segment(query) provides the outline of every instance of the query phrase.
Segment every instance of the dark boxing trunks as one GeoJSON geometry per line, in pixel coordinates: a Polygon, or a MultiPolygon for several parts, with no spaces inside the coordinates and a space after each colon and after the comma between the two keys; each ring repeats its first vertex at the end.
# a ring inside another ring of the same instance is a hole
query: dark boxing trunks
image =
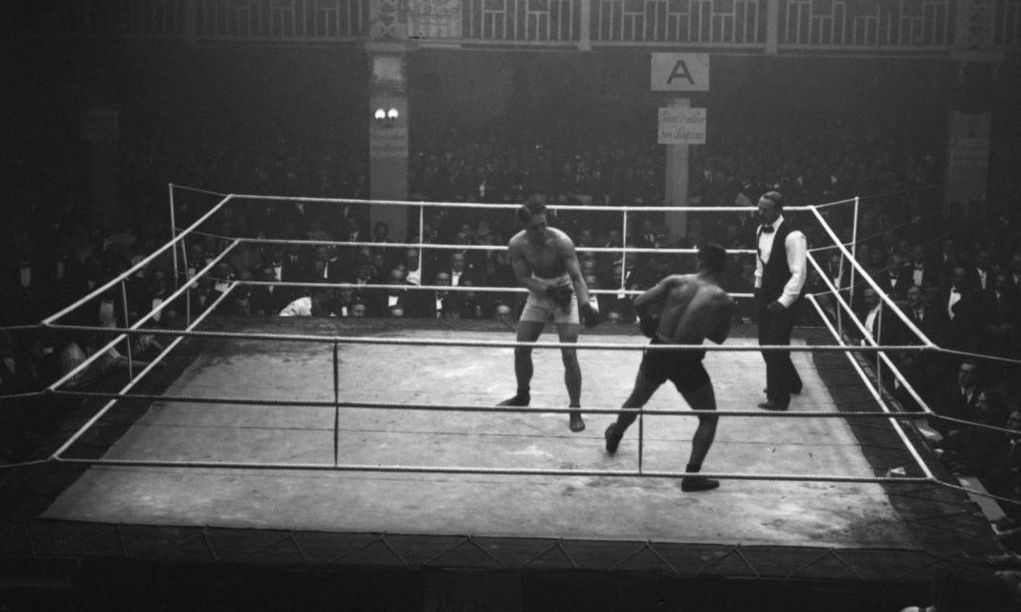
{"type": "MultiPolygon", "coordinates": [[[[692,392],[711,382],[710,378],[703,366],[702,361],[705,355],[705,351],[675,350],[644,351],[641,368],[646,378],[658,386],[669,380],[674,384],[678,391],[682,394],[692,392]]],[[[655,345],[665,344],[657,337],[652,338],[650,344],[655,345]]]]}

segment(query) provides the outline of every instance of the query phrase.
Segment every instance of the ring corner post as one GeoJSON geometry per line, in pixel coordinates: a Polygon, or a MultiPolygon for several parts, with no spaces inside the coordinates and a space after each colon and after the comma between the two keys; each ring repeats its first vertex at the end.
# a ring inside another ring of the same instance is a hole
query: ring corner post
{"type": "Polygon", "coordinates": [[[333,438],[333,467],[339,466],[339,412],[340,408],[339,397],[339,374],[338,341],[333,341],[332,346],[333,382],[334,398],[334,415],[333,438]]]}

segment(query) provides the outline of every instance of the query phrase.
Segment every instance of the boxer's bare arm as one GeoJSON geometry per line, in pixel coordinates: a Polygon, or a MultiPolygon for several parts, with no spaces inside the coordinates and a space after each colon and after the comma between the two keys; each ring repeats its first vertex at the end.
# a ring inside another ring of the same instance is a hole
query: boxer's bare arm
{"type": "Polygon", "coordinates": [[[707,338],[717,344],[722,344],[728,337],[733,316],[733,299],[723,291],[721,289],[718,294],[714,295],[712,301],[707,305],[711,309],[710,318],[718,323],[706,334],[707,338]]]}
{"type": "Polygon", "coordinates": [[[566,234],[557,236],[558,253],[560,253],[580,304],[588,304],[589,300],[588,288],[581,271],[574,244],[566,234]]]}
{"type": "Polygon", "coordinates": [[[682,279],[678,274],[665,277],[654,286],[635,298],[632,305],[639,314],[643,314],[652,305],[665,299],[667,293],[682,279]]]}

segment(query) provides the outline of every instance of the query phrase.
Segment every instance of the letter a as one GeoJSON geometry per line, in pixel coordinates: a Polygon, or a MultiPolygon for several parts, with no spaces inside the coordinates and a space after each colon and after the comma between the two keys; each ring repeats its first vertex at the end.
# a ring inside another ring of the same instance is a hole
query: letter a
{"type": "Polygon", "coordinates": [[[676,78],[685,78],[691,85],[695,85],[695,82],[691,75],[690,71],[688,69],[684,60],[678,60],[675,64],[667,80],[668,86],[676,78]]]}

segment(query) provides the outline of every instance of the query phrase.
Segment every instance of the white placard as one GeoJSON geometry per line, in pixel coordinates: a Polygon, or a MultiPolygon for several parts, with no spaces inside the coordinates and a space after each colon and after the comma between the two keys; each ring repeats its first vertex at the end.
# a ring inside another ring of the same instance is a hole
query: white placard
{"type": "Polygon", "coordinates": [[[709,74],[709,53],[652,53],[651,66],[651,91],[709,91],[710,87],[709,74]]]}
{"type": "Polygon", "coordinates": [[[705,144],[707,117],[706,108],[674,107],[660,107],[659,111],[658,134],[658,144],[672,145],[691,144],[705,144]]]}

